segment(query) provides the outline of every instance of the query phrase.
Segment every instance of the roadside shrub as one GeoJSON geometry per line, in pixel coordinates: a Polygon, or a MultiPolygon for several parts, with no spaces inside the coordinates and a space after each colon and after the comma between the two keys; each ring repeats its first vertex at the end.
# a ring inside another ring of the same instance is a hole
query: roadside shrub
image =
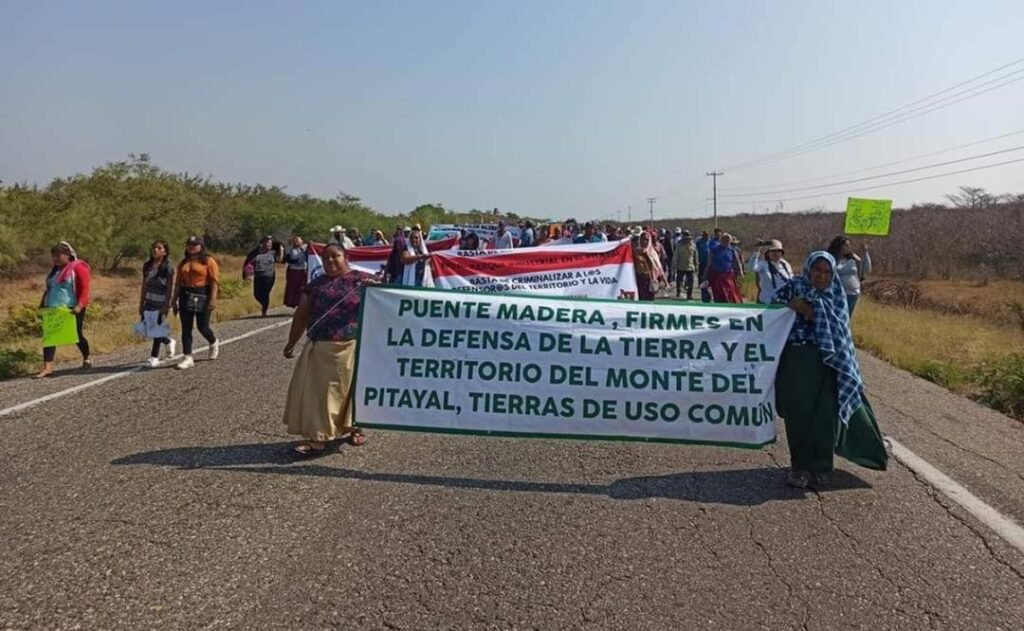
{"type": "Polygon", "coordinates": [[[218,299],[230,299],[239,297],[245,295],[249,289],[249,285],[246,281],[240,280],[222,280],[220,284],[218,295],[218,299]]]}
{"type": "MultiPolygon", "coordinates": [[[[120,310],[125,303],[101,297],[102,298],[93,298],[90,302],[87,309],[87,320],[98,321],[103,321],[112,320],[117,318],[120,310]]],[[[131,306],[138,306],[135,302],[131,306]]]]}
{"type": "Polygon", "coordinates": [[[917,376],[932,382],[943,387],[951,388],[957,385],[962,384],[969,380],[967,374],[962,368],[941,361],[929,360],[924,362],[912,371],[917,376]]]}
{"type": "Polygon", "coordinates": [[[39,337],[41,333],[41,320],[37,308],[27,305],[8,307],[8,317],[0,322],[0,342],[9,342],[20,338],[39,337]]]}
{"type": "Polygon", "coordinates": [[[1007,356],[994,364],[987,367],[981,372],[981,384],[983,391],[979,398],[983,403],[993,408],[1018,419],[1024,420],[1024,353],[1016,353],[1007,356]]]}
{"type": "Polygon", "coordinates": [[[36,354],[23,350],[0,348],[0,379],[6,379],[29,374],[34,366],[36,354]]]}

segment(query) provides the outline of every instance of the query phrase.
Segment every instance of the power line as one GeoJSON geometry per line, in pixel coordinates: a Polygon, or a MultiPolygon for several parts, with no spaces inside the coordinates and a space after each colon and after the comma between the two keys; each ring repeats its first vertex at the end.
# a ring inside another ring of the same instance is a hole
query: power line
{"type": "MultiPolygon", "coordinates": [[[[938,102],[929,104],[930,109],[911,114],[892,120],[883,122],[866,129],[811,146],[805,149],[768,161],[755,164],[750,166],[760,166],[792,158],[813,151],[824,148],[867,135],[938,110],[944,109],[958,103],[984,94],[1024,79],[1024,75],[983,90],[972,93],[952,101],[944,103],[938,102]]],[[[1011,74],[1024,73],[1024,69],[1021,70],[1011,74]]],[[[998,79],[999,80],[1006,78],[1005,76],[998,79]]]]}
{"type": "Polygon", "coordinates": [[[755,192],[759,189],[769,189],[779,186],[789,186],[821,181],[843,176],[866,172],[909,162],[920,159],[950,152],[999,140],[1024,133],[1024,129],[1019,130],[948,148],[894,161],[883,163],[868,167],[812,178],[768,185],[752,186],[746,189],[740,189],[732,194],[755,192]]]}
{"type": "MultiPolygon", "coordinates": [[[[876,130],[935,110],[927,109],[914,116],[905,117],[909,112],[931,107],[940,102],[976,89],[994,82],[998,82],[1022,71],[1018,70],[989,81],[946,96],[931,103],[935,98],[1013,66],[1024,61],[1024,56],[1001,66],[966,80],[935,93],[833,133],[760,158],[749,160],[727,168],[733,170],[752,167],[792,157],[799,154],[869,133],[868,129],[876,130]],[[895,117],[900,119],[897,121],[883,121],[895,117]]],[[[945,107],[961,101],[956,100],[941,106],[945,107]]],[[[982,94],[987,90],[969,96],[968,98],[982,94]]],[[[1001,84],[990,89],[995,89],[1007,84],[1001,84]]]]}
{"type": "MultiPolygon", "coordinates": [[[[1019,158],[1011,160],[954,171],[915,178],[905,180],[843,190],[834,192],[778,199],[766,196],[767,200],[783,202],[822,198],[849,192],[856,192],[870,190],[876,190],[880,188],[901,185],[966,173],[979,171],[1012,164],[1024,162],[1024,158],[1019,158]]],[[[749,201],[737,201],[733,202],[723,202],[723,204],[734,205],[747,205],[749,201]]]]}
{"type": "Polygon", "coordinates": [[[1023,150],[1024,145],[1011,148],[932,164],[898,171],[818,185],[788,189],[768,191],[757,193],[745,193],[723,194],[722,198],[745,197],[774,197],[780,194],[827,188],[876,179],[895,176],[963,162],[1023,150]]]}

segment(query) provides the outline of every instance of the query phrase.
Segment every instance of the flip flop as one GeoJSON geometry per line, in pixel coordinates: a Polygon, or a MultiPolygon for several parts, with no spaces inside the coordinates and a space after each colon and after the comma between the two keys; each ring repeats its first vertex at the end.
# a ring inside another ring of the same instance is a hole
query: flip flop
{"type": "Polygon", "coordinates": [[[364,434],[360,431],[353,431],[349,433],[347,440],[350,445],[355,446],[362,446],[366,443],[366,438],[364,434]]]}
{"type": "Polygon", "coordinates": [[[324,455],[329,452],[329,448],[327,444],[320,448],[314,448],[308,443],[301,443],[292,449],[292,454],[297,457],[306,458],[314,458],[324,455]]]}

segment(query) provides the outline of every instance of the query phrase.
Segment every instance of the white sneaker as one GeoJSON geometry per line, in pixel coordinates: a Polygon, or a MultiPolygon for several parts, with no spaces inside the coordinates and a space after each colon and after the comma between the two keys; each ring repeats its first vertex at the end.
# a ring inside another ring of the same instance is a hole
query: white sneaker
{"type": "Polygon", "coordinates": [[[194,358],[190,355],[186,355],[181,362],[177,364],[176,368],[180,370],[190,369],[190,368],[194,367],[194,358]]]}
{"type": "Polygon", "coordinates": [[[150,357],[148,360],[148,366],[151,368],[156,368],[160,365],[160,361],[158,358],[154,357],[150,357]]]}
{"type": "Polygon", "coordinates": [[[220,344],[219,340],[214,342],[210,345],[209,352],[209,359],[214,360],[218,359],[220,352],[220,344]]]}
{"type": "Polygon", "coordinates": [[[167,359],[171,359],[175,356],[177,348],[177,342],[172,338],[170,338],[170,342],[166,347],[167,359]]]}

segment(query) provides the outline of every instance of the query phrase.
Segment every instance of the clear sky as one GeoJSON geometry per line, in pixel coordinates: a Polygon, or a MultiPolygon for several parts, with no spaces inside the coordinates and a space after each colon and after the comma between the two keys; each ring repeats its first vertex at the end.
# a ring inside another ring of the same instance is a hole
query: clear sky
{"type": "MultiPolygon", "coordinates": [[[[719,182],[723,214],[779,205],[790,211],[819,205],[839,209],[848,195],[892,198],[897,205],[938,200],[961,184],[983,186],[994,192],[1024,192],[1024,163],[888,188],[882,183],[1024,157],[1024,150],[857,185],[878,187],[857,192],[839,187],[757,197],[723,196],[804,187],[788,183],[861,169],[1024,129],[1024,80],[853,140],[754,168],[738,165],[842,130],[1023,57],[1024,2],[1020,0],[751,1],[469,1],[275,2],[181,1],[65,2],[2,0],[0,4],[0,180],[44,182],[146,151],[159,166],[176,171],[206,172],[221,180],[283,185],[288,191],[328,197],[345,190],[386,214],[404,211],[434,201],[456,210],[493,207],[533,216],[589,218],[648,215],[646,197],[657,196],[657,217],[704,215],[711,207],[709,169],[726,170],[719,182]],[[832,194],[807,200],[788,199],[824,192],[832,194]]],[[[1024,145],[1024,134],[882,169],[900,170],[1024,145]]],[[[1000,72],[1023,70],[1024,62],[1000,72]]]]}

